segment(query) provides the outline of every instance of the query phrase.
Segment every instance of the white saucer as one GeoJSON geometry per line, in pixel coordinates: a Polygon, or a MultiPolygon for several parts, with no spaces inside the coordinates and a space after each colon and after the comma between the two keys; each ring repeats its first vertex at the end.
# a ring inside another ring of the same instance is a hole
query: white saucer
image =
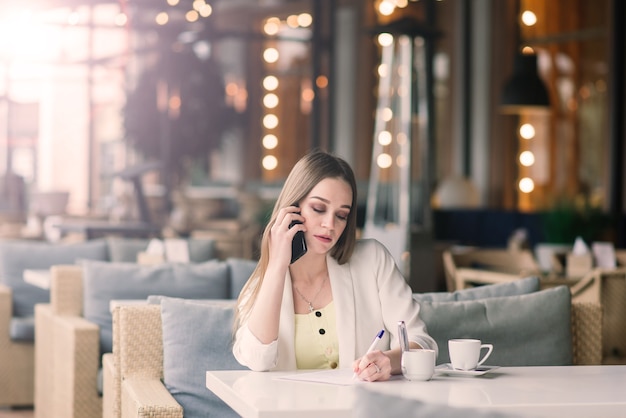
{"type": "Polygon", "coordinates": [[[453,376],[472,376],[472,377],[485,375],[487,373],[499,368],[501,366],[496,366],[482,365],[473,370],[459,370],[453,369],[450,363],[441,364],[435,367],[435,374],[443,374],[453,376]]]}

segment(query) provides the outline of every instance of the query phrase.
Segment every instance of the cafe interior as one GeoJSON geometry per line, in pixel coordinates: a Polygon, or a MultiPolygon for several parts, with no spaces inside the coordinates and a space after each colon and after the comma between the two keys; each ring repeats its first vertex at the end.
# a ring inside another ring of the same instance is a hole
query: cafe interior
{"type": "MultiPolygon", "coordinates": [[[[321,148],[343,158],[353,167],[358,185],[357,236],[376,239],[386,246],[417,299],[422,294],[454,295],[501,286],[521,287],[532,276],[532,295],[566,289],[561,313],[555,301],[519,303],[519,295],[497,294],[512,298],[508,311],[520,325],[542,322],[546,344],[563,329],[568,343],[560,352],[527,359],[499,353],[498,346],[525,346],[512,332],[476,325],[476,336],[492,339],[498,366],[625,365],[626,359],[626,127],[625,6],[621,0],[26,0],[0,3],[0,417],[86,417],[179,416],[197,406],[186,406],[185,390],[167,381],[169,330],[177,328],[158,310],[160,298],[235,300],[258,261],[262,234],[282,185],[293,165],[307,152],[321,148]],[[201,275],[221,280],[222,290],[198,291],[191,282],[201,275]],[[132,317],[139,305],[157,307],[132,317]],[[140,415],[149,406],[164,415],[140,415]]],[[[201,375],[197,388],[204,408],[226,417],[222,400],[212,399],[201,375]]],[[[441,347],[452,335],[424,319],[441,347]]],[[[229,339],[230,326],[227,318],[213,325],[229,339]]],[[[212,361],[229,365],[225,352],[212,361]]]]}

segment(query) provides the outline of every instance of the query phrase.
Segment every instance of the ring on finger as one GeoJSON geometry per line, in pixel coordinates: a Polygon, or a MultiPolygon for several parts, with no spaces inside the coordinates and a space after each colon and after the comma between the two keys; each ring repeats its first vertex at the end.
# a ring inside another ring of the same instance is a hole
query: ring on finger
{"type": "Polygon", "coordinates": [[[374,363],[371,364],[375,367],[376,371],[376,373],[380,373],[381,371],[379,367],[374,363]]]}

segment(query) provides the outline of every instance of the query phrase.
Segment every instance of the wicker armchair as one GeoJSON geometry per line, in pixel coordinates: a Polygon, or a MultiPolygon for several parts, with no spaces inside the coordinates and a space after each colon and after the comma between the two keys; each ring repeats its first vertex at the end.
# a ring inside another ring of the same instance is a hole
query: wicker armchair
{"type": "Polygon", "coordinates": [[[620,267],[615,269],[608,269],[596,268],[590,272],[571,288],[573,301],[578,302],[585,302],[600,305],[602,309],[602,324],[600,337],[602,341],[602,362],[606,364],[626,364],[626,332],[624,332],[624,318],[626,318],[626,267],[620,267]]]}
{"type": "Polygon", "coordinates": [[[152,294],[165,296],[230,299],[237,294],[258,262],[253,260],[229,259],[224,261],[214,260],[201,263],[167,263],[149,266],[127,263],[86,262],[81,265],[57,265],[51,268],[50,304],[40,304],[36,306],[36,356],[35,412],[37,417],[71,418],[119,417],[121,400],[117,372],[119,368],[115,363],[112,356],[117,340],[111,323],[117,322],[115,309],[111,313],[111,302],[120,299],[134,299],[123,303],[145,303],[145,298],[152,294]],[[102,363],[102,391],[98,390],[98,372],[102,363]]]}
{"type": "Polygon", "coordinates": [[[0,406],[25,406],[33,404],[34,348],[33,342],[18,342],[11,339],[10,334],[10,326],[13,312],[12,289],[0,283],[0,406]]]}
{"type": "MultiPolygon", "coordinates": [[[[35,336],[37,343],[35,351],[35,416],[43,418],[50,417],[60,418],[65,417],[90,418],[103,416],[102,401],[97,385],[100,355],[98,326],[82,318],[83,302],[83,293],[82,270],[80,266],[65,265],[51,267],[50,304],[38,304],[35,308],[35,336]]],[[[104,381],[112,381],[112,363],[105,354],[103,362],[104,381]]],[[[104,418],[112,416],[105,413],[104,418]]]]}
{"type": "Polygon", "coordinates": [[[602,352],[603,348],[602,333],[602,308],[599,303],[589,302],[583,302],[572,300],[571,318],[573,363],[575,365],[598,365],[602,364],[602,352]]]}
{"type": "Polygon", "coordinates": [[[448,291],[463,289],[470,283],[493,284],[513,280],[530,275],[539,275],[540,269],[533,256],[532,252],[524,250],[469,248],[461,250],[445,250],[442,255],[446,284],[448,291]]]}

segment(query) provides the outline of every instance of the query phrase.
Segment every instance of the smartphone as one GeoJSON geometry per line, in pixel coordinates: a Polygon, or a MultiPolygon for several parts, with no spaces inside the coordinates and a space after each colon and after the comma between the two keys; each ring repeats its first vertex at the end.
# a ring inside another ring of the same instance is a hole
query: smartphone
{"type": "MultiPolygon", "coordinates": [[[[307,249],[306,243],[303,231],[298,231],[295,235],[292,244],[292,254],[290,263],[294,263],[296,261],[306,253],[307,249]]],[[[303,224],[299,221],[294,221],[289,225],[289,229],[290,228],[297,224],[303,224]]],[[[298,206],[298,204],[294,204],[294,206],[298,206]]]]}

